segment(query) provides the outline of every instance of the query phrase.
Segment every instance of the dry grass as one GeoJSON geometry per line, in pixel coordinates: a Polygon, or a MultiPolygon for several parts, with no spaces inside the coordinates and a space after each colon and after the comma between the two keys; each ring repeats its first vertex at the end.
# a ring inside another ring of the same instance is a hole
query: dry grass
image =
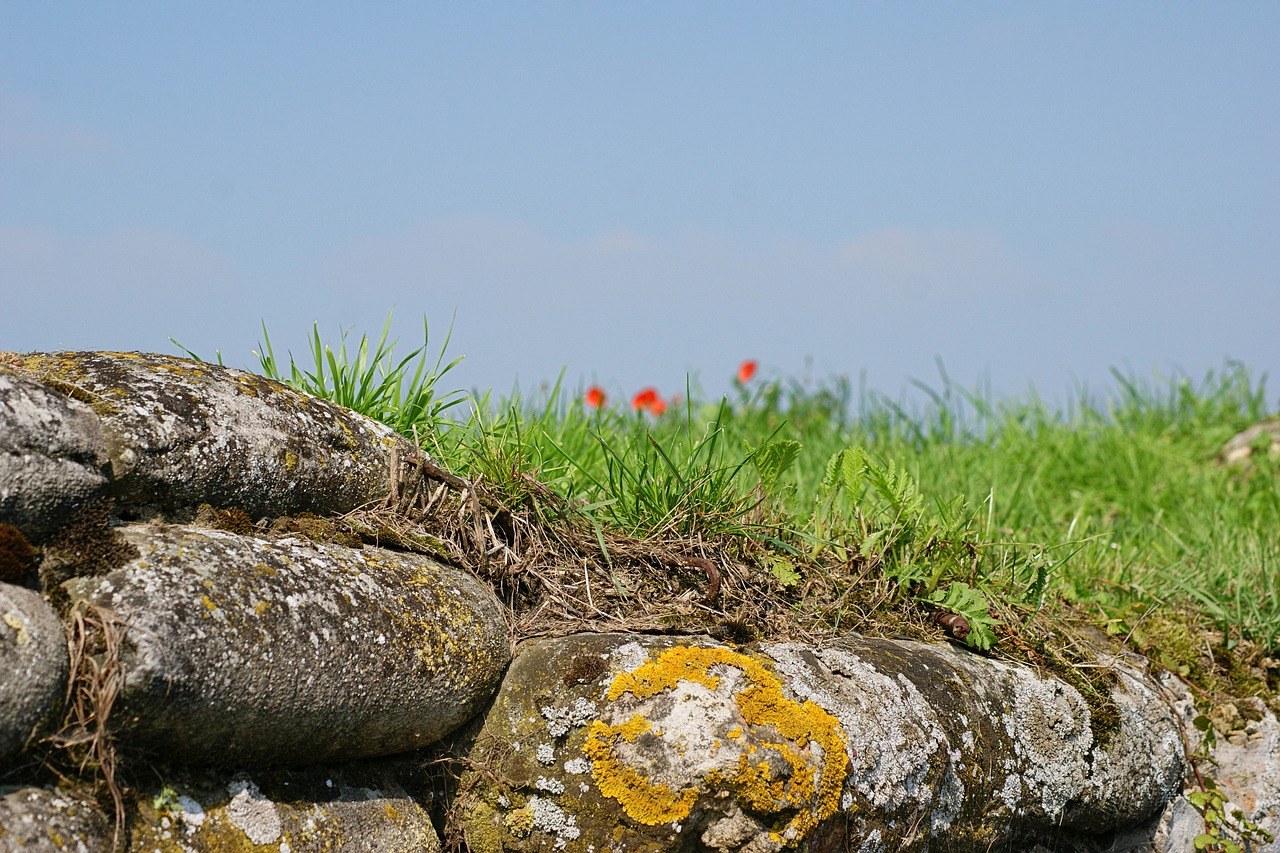
{"type": "Polygon", "coordinates": [[[489,485],[455,476],[424,456],[393,459],[388,498],[382,505],[364,508],[341,518],[341,525],[367,542],[446,557],[490,583],[508,608],[514,639],[582,632],[703,633],[738,642],[757,640],[820,641],[848,631],[939,638],[944,634],[927,611],[894,595],[894,588],[872,564],[862,560],[808,565],[801,582],[785,585],[767,567],[763,546],[749,537],[683,537],[668,529],[640,539],[603,528],[529,474],[513,470],[508,483],[489,485]],[[507,506],[497,496],[519,494],[517,506],[507,506]]]}
{"type": "Polygon", "coordinates": [[[95,794],[109,796],[114,812],[113,846],[119,850],[123,846],[126,815],[123,791],[117,780],[119,761],[110,726],[111,713],[124,681],[124,668],[121,662],[122,643],[128,628],[111,610],[81,601],[68,615],[68,644],[71,672],[64,704],[64,716],[60,730],[49,739],[76,768],[78,777],[84,780],[87,770],[100,788],[95,794]]]}

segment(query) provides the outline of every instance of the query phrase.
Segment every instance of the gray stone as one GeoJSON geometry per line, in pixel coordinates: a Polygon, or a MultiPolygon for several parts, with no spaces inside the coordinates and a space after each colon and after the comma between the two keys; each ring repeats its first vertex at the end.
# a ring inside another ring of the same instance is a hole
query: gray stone
{"type": "Polygon", "coordinates": [[[1187,775],[1183,794],[1170,802],[1156,819],[1118,834],[1108,853],[1177,853],[1192,849],[1194,839],[1207,829],[1202,813],[1187,799],[1200,791],[1201,779],[1216,786],[1226,801],[1221,806],[1226,819],[1222,830],[1226,838],[1255,853],[1280,853],[1280,742],[1280,723],[1273,712],[1254,696],[1230,701],[1220,701],[1211,713],[1215,735],[1210,743],[1192,723],[1197,713],[1190,689],[1179,679],[1165,671],[1156,678],[1182,722],[1189,753],[1204,756],[1196,760],[1196,772],[1187,775]],[[1263,832],[1269,833],[1273,839],[1266,842],[1263,832]]]}
{"type": "Polygon", "coordinates": [[[34,380],[0,370],[0,524],[13,524],[31,543],[40,544],[49,539],[75,511],[105,493],[107,487],[108,453],[99,421],[90,407],[34,380]]]}
{"type": "Polygon", "coordinates": [[[101,419],[112,466],[118,512],[136,517],[207,503],[221,507],[239,507],[255,518],[303,512],[341,513],[386,496],[393,448],[405,455],[417,452],[412,443],[382,424],[337,405],[250,373],[186,359],[145,353],[69,352],[20,356],[16,368],[87,396],[101,419]]]}
{"type": "Polygon", "coordinates": [[[1095,721],[1082,695],[1066,683],[1024,667],[943,646],[848,637],[820,648],[788,642],[740,650],[703,637],[581,635],[523,643],[481,725],[469,738],[469,764],[484,769],[464,776],[454,818],[473,851],[562,849],[771,851],[784,849],[878,851],[1027,849],[1077,833],[1083,839],[1147,819],[1179,792],[1185,763],[1177,722],[1151,682],[1117,661],[1110,722],[1095,721]]]}
{"type": "Polygon", "coordinates": [[[69,667],[66,637],[58,617],[40,595],[28,589],[0,583],[0,765],[19,753],[34,733],[38,732],[60,705],[66,689],[69,667]]]}
{"type": "MultiPolygon", "coordinates": [[[[1198,763],[1201,775],[1213,778],[1227,800],[1226,811],[1228,815],[1238,809],[1246,819],[1276,837],[1280,837],[1280,720],[1256,698],[1242,698],[1231,704],[1238,707],[1235,727],[1225,732],[1218,732],[1211,753],[1211,760],[1198,763]]],[[[1280,839],[1268,843],[1254,844],[1252,849],[1260,853],[1280,853],[1280,839]]],[[[1240,828],[1239,821],[1232,821],[1237,832],[1240,828]]]]}
{"type": "Polygon", "coordinates": [[[291,853],[327,853],[338,849],[347,853],[437,853],[441,845],[426,808],[402,786],[394,771],[350,765],[340,768],[311,767],[301,771],[224,775],[167,770],[157,773],[162,777],[139,791],[129,819],[131,850],[180,850],[192,853],[221,853],[228,850],[287,850],[291,853]]]}
{"type": "Polygon", "coordinates": [[[1251,458],[1256,448],[1265,448],[1271,457],[1280,456],[1280,419],[1271,419],[1253,425],[1237,434],[1225,443],[1220,454],[1222,461],[1229,463],[1243,462],[1251,458]]]}
{"type": "Polygon", "coordinates": [[[1205,825],[1202,816],[1184,796],[1180,795],[1172,800],[1157,817],[1147,822],[1117,833],[1112,842],[1106,849],[1108,853],[1183,853],[1194,850],[1194,839],[1205,831],[1205,825]]]}
{"type": "Polygon", "coordinates": [[[4,853],[95,853],[112,849],[113,829],[109,820],[88,797],[67,792],[40,788],[20,788],[0,796],[0,850],[4,853]]]}
{"type": "Polygon", "coordinates": [[[384,755],[424,747],[466,721],[491,695],[511,654],[502,607],[490,589],[466,572],[420,557],[373,548],[355,549],[291,539],[265,540],[223,532],[154,525],[125,526],[121,536],[139,549],[140,558],[102,577],[73,579],[64,585],[73,599],[84,598],[115,613],[125,632],[122,656],[126,677],[112,717],[127,748],[142,747],[174,762],[249,766],[292,765],[384,755]]]}

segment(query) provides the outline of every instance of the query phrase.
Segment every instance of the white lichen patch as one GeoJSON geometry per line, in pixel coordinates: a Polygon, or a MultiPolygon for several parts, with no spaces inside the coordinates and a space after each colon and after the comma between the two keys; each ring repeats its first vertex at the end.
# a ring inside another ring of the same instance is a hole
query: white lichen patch
{"type": "Polygon", "coordinates": [[[618,743],[615,749],[620,763],[640,770],[651,783],[664,784],[677,791],[715,770],[731,776],[748,746],[743,739],[726,736],[739,722],[734,696],[745,687],[743,672],[733,667],[715,667],[715,674],[719,680],[714,690],[695,682],[681,681],[664,694],[642,700],[626,699],[611,703],[601,719],[608,724],[619,724],[635,716],[649,721],[654,738],[618,743]]]}
{"type": "Polygon", "coordinates": [[[181,819],[186,826],[188,834],[192,834],[205,823],[206,815],[202,805],[194,799],[186,795],[180,795],[176,798],[176,802],[181,811],[181,819]]]}
{"type": "MultiPolygon", "coordinates": [[[[1152,808],[1164,802],[1180,788],[1183,775],[1185,749],[1180,728],[1164,700],[1148,682],[1128,666],[1116,665],[1120,685],[1110,694],[1118,713],[1119,729],[1112,737],[1113,743],[1124,743],[1124,748],[1094,749],[1091,754],[1091,770],[1087,785],[1090,797],[1101,802],[1119,802],[1152,808]]],[[[1186,726],[1190,734],[1199,734],[1192,726],[1186,726]]],[[[1219,750],[1231,746],[1220,742],[1219,750]]]]}
{"type": "Polygon", "coordinates": [[[280,837],[282,826],[275,804],[263,795],[257,785],[250,780],[244,779],[231,782],[226,788],[232,797],[225,810],[229,822],[240,830],[255,844],[262,845],[274,842],[280,837]]]}
{"type": "Polygon", "coordinates": [[[648,651],[637,642],[629,642],[614,649],[610,655],[616,671],[632,671],[644,664],[648,657],[648,651]]]}
{"type": "Polygon", "coordinates": [[[564,767],[565,772],[574,775],[579,775],[590,772],[591,768],[591,762],[584,758],[576,758],[565,762],[564,767]]]}
{"type": "Polygon", "coordinates": [[[882,853],[883,847],[881,837],[881,833],[879,829],[874,829],[866,835],[858,849],[857,853],[882,853]]]}
{"type": "Polygon", "coordinates": [[[1009,711],[1001,718],[1018,762],[1018,772],[1027,784],[1026,789],[1039,801],[1034,804],[1049,819],[1061,814],[1066,804],[1077,797],[1086,784],[1090,771],[1089,755],[1093,742],[1089,710],[1083,699],[1075,689],[1061,682],[1042,678],[1025,669],[993,661],[991,665],[1000,673],[1008,686],[1003,692],[1009,703],[1009,711]]]}
{"type": "Polygon", "coordinates": [[[846,733],[851,769],[847,787],[878,808],[891,812],[903,807],[931,810],[931,823],[944,828],[959,814],[964,788],[947,759],[941,775],[931,769],[940,756],[950,757],[950,744],[933,708],[907,678],[882,673],[850,651],[833,648],[817,649],[799,644],[785,643],[765,647],[797,696],[817,704],[837,719],[846,733]]]}
{"type": "Polygon", "coordinates": [[[577,697],[572,706],[566,707],[545,706],[541,708],[541,715],[546,719],[548,731],[551,736],[557,738],[566,735],[570,730],[584,725],[596,718],[597,714],[597,705],[581,697],[577,697]]]}
{"type": "Polygon", "coordinates": [[[560,780],[554,779],[549,779],[544,776],[539,776],[535,782],[534,787],[541,791],[554,795],[564,794],[565,786],[560,780]]]}
{"type": "Polygon", "coordinates": [[[538,746],[535,752],[535,757],[538,762],[548,766],[554,764],[556,759],[554,748],[550,743],[545,743],[538,746]]]}
{"type": "Polygon", "coordinates": [[[1012,774],[1006,777],[999,795],[1009,811],[1015,810],[1021,797],[1022,789],[1022,782],[1019,776],[1012,774]]]}
{"type": "Polygon", "coordinates": [[[528,800],[526,806],[531,814],[534,828],[551,835],[555,838],[554,846],[558,849],[564,849],[568,841],[576,839],[582,834],[574,816],[567,814],[562,808],[552,801],[535,795],[528,800]]]}

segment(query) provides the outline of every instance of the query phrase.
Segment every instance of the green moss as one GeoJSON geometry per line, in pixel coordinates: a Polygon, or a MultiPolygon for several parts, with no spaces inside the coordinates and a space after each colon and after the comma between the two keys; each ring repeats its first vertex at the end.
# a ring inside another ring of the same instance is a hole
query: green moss
{"type": "Polygon", "coordinates": [[[204,503],[197,508],[193,521],[194,525],[212,529],[228,531],[240,535],[253,535],[260,532],[252,519],[244,510],[237,507],[220,508],[204,503]]]}
{"type": "Polygon", "coordinates": [[[1167,608],[1153,612],[1144,612],[1130,624],[1123,620],[1118,621],[1120,628],[1125,630],[1131,646],[1149,658],[1154,664],[1167,669],[1199,688],[1197,700],[1204,709],[1233,698],[1256,697],[1276,711],[1280,711],[1277,669],[1268,666],[1265,649],[1217,629],[1197,613],[1189,609],[1167,608]]]}
{"type": "Polygon", "coordinates": [[[0,522],[0,582],[4,582],[18,584],[22,583],[36,563],[39,553],[27,540],[19,529],[10,524],[0,522]]]}
{"type": "Polygon", "coordinates": [[[93,500],[73,515],[69,521],[44,548],[44,557],[39,568],[40,583],[45,590],[53,599],[61,583],[73,577],[95,576],[105,574],[139,557],[138,549],[118,535],[110,526],[112,499],[107,497],[93,500]]]}
{"type": "Polygon", "coordinates": [[[361,537],[346,527],[337,519],[321,517],[311,513],[305,512],[276,518],[268,529],[268,533],[274,536],[298,535],[315,542],[337,544],[358,548],[363,544],[361,537]]]}

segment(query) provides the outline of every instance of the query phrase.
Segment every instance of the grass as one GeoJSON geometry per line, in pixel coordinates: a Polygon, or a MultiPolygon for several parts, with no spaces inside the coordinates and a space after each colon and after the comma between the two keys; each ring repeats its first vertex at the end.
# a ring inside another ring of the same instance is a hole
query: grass
{"type": "Polygon", "coordinates": [[[1233,434],[1272,415],[1262,380],[1234,362],[1196,382],[1185,376],[1143,378],[1114,373],[1114,387],[1101,395],[1079,388],[1064,405],[1050,405],[1033,393],[995,401],[987,390],[958,387],[941,368],[938,385],[916,382],[913,397],[895,400],[834,379],[814,385],[744,372],[723,400],[707,400],[691,383],[677,402],[599,405],[600,394],[569,393],[561,383],[535,398],[440,394],[436,387],[458,361],[429,360],[426,321],[422,346],[398,361],[386,329],[373,348],[363,335],[353,354],[326,346],[313,326],[310,366],[278,363],[266,334],[258,354],[263,374],[360,410],[411,437],[466,486],[430,505],[422,490],[418,521],[455,533],[455,557],[496,582],[512,608],[534,619],[722,631],[732,636],[825,636],[848,629],[939,636],[944,630],[978,650],[997,649],[1045,663],[1064,653],[1054,632],[1065,623],[1085,619],[1186,670],[1202,639],[1173,654],[1174,638],[1150,629],[1164,613],[1209,634],[1209,652],[1242,655],[1271,692],[1280,648],[1280,463],[1263,451],[1241,464],[1220,463],[1218,451],[1233,434]]]}

